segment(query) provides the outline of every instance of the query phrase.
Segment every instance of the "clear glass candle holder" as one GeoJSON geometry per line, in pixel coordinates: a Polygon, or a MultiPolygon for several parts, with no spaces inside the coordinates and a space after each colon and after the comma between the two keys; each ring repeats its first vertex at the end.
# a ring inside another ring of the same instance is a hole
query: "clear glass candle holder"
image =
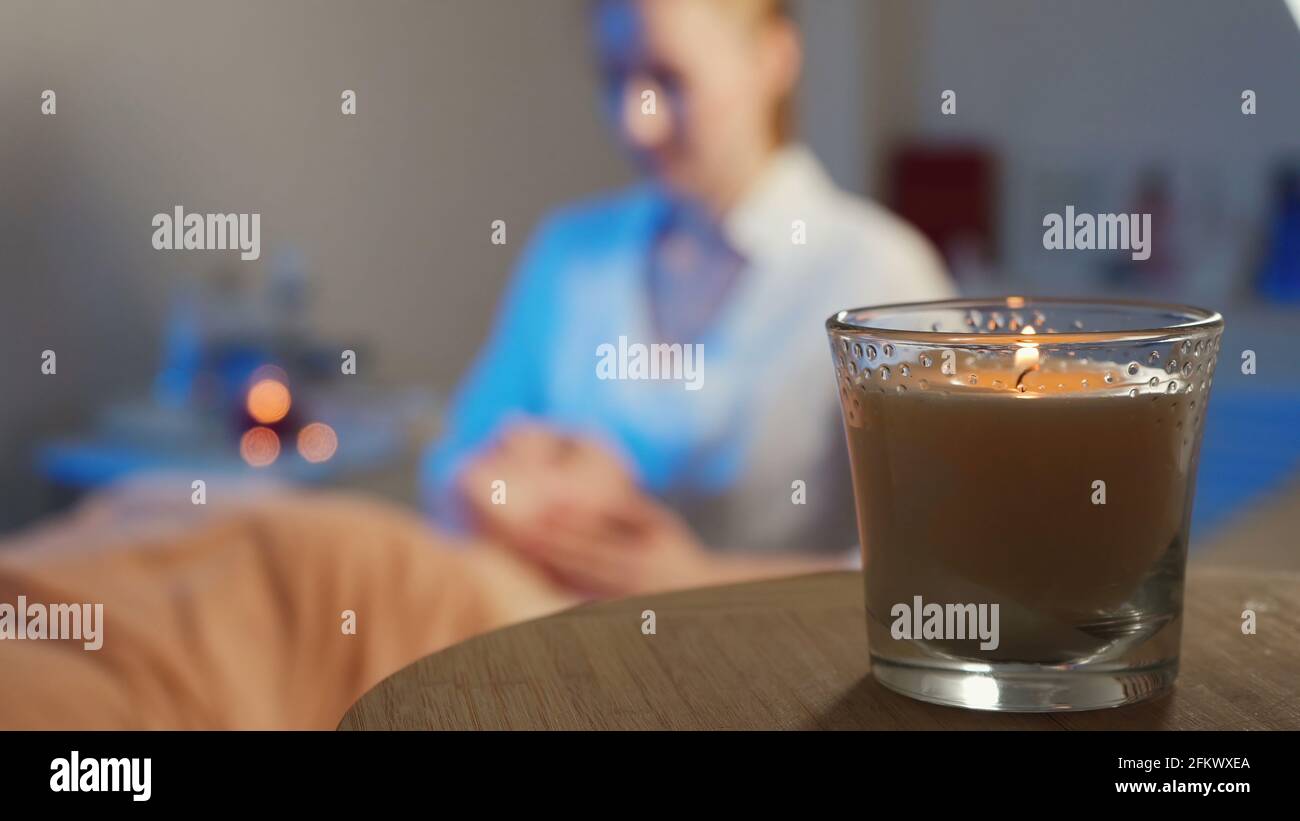
{"type": "Polygon", "coordinates": [[[864,568],[866,612],[873,676],[887,687],[921,700],[969,708],[1014,711],[1080,710],[1122,705],[1150,697],[1173,685],[1178,669],[1185,565],[1199,445],[1223,324],[1219,313],[1190,307],[1129,302],[1010,297],[992,300],[952,300],[841,311],[827,321],[851,461],[864,568]]]}

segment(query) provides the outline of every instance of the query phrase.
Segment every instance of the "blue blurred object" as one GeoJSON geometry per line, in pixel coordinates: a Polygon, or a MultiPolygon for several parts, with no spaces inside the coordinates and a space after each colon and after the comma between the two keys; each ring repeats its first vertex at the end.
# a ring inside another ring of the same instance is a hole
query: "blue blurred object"
{"type": "Polygon", "coordinates": [[[1205,424],[1193,517],[1193,535],[1200,538],[1222,526],[1260,497],[1278,489],[1300,469],[1300,389],[1257,389],[1217,392],[1211,399],[1205,424]]]}
{"type": "Polygon", "coordinates": [[[1261,295],[1274,302],[1300,302],[1300,170],[1289,168],[1280,175],[1277,206],[1273,219],[1270,245],[1258,278],[1258,288],[1261,295]]]}

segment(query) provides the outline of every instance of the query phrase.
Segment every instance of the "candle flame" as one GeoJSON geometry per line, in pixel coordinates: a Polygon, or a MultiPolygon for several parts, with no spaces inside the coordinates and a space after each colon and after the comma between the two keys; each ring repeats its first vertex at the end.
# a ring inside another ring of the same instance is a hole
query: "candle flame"
{"type": "MultiPolygon", "coordinates": [[[[1014,355],[1014,368],[1019,375],[1017,385],[1023,379],[1024,375],[1038,367],[1040,358],[1038,347],[1038,343],[1026,341],[1016,342],[1017,348],[1014,355]]],[[[1025,335],[1035,335],[1036,331],[1032,325],[1025,325],[1021,332],[1025,335]]]]}

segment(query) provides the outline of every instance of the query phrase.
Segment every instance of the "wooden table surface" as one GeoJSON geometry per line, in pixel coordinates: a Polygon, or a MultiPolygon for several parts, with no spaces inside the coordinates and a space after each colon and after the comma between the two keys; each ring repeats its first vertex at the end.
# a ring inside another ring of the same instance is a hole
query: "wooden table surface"
{"type": "Polygon", "coordinates": [[[400,671],[363,696],[342,719],[342,729],[1300,729],[1300,574],[1285,570],[1243,570],[1194,561],[1188,580],[1181,671],[1173,692],[1148,702],[1108,710],[1047,714],[1000,714],[937,706],[909,699],[877,684],[869,673],[861,575],[853,572],[830,573],[611,601],[584,606],[481,636],[425,658],[400,671]],[[1257,634],[1243,635],[1241,613],[1246,607],[1257,611],[1257,634]],[[656,634],[642,634],[642,613],[656,611],[656,634]]]}

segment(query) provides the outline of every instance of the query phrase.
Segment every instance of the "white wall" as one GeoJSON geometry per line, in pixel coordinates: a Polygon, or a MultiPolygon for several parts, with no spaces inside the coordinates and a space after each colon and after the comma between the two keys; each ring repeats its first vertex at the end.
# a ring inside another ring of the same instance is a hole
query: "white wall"
{"type": "Polygon", "coordinates": [[[801,134],[821,159],[836,182],[845,189],[858,192],[868,191],[873,175],[872,159],[877,149],[876,136],[870,120],[873,99],[867,80],[869,76],[869,49],[864,47],[875,29],[877,5],[854,0],[806,0],[795,8],[804,38],[804,68],[797,104],[801,134]]]}

